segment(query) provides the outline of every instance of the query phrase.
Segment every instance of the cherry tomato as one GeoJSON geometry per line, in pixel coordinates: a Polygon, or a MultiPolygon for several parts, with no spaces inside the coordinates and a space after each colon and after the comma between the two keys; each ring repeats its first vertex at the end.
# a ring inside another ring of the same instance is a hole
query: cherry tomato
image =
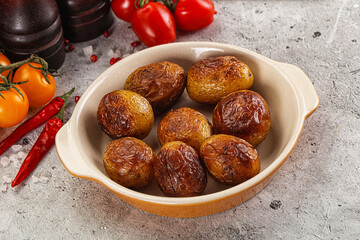
{"type": "MultiPolygon", "coordinates": [[[[11,64],[10,60],[3,54],[0,51],[0,65],[6,66],[11,64]]],[[[6,77],[8,74],[10,70],[8,70],[6,71],[1,73],[1,75],[6,77]]]]}
{"type": "Polygon", "coordinates": [[[112,0],[111,3],[111,7],[115,15],[119,18],[127,22],[129,22],[131,21],[131,17],[133,13],[136,9],[134,4],[135,0],[112,0]]]}
{"type": "Polygon", "coordinates": [[[49,102],[54,96],[56,89],[56,85],[54,79],[51,74],[47,74],[46,76],[49,82],[48,83],[43,74],[41,70],[30,67],[33,66],[37,68],[41,68],[41,64],[31,62],[30,65],[26,64],[23,65],[16,71],[12,81],[13,83],[28,81],[20,86],[25,92],[28,97],[30,107],[38,107],[43,106],[49,102]]]}
{"type": "Polygon", "coordinates": [[[158,2],[149,2],[143,7],[138,9],[133,13],[131,21],[131,25],[133,30],[140,40],[149,47],[162,44],[173,42],[176,38],[176,31],[175,22],[173,17],[169,9],[165,5],[158,2]]]}
{"type": "MultiPolygon", "coordinates": [[[[137,7],[139,7],[139,1],[137,0],[113,0],[111,2],[111,7],[115,15],[119,18],[127,22],[131,22],[131,18],[132,14],[136,11],[137,8],[135,8],[135,1],[136,1],[137,7]]],[[[149,0],[149,2],[155,1],[153,0],[149,0]]]]}
{"type": "Polygon", "coordinates": [[[29,102],[26,94],[24,90],[18,85],[13,85],[22,93],[20,94],[13,88],[7,88],[7,90],[0,90],[2,97],[0,95],[0,128],[5,128],[14,126],[21,122],[26,116],[28,112],[29,106],[29,102]]]}
{"type": "Polygon", "coordinates": [[[174,15],[176,26],[178,29],[186,31],[192,31],[199,30],[206,27],[212,23],[214,19],[213,15],[216,13],[213,2],[210,0],[179,0],[175,8],[174,15]]]}

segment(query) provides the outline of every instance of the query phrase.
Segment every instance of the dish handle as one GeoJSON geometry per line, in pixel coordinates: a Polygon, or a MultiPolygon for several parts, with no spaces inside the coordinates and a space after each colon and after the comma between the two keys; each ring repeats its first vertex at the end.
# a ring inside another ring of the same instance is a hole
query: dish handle
{"type": "Polygon", "coordinates": [[[319,105],[319,98],[313,85],[311,81],[308,77],[301,69],[294,65],[285,63],[279,63],[278,65],[281,70],[282,70],[295,86],[297,91],[301,94],[304,103],[305,113],[305,118],[309,117],[311,114],[315,112],[319,105]]]}
{"type": "Polygon", "coordinates": [[[56,135],[55,142],[57,153],[61,161],[68,172],[77,177],[82,178],[91,178],[91,174],[92,172],[90,168],[81,160],[82,158],[79,152],[75,148],[71,148],[71,146],[75,146],[71,139],[72,134],[71,133],[69,122],[60,129],[56,135]]]}

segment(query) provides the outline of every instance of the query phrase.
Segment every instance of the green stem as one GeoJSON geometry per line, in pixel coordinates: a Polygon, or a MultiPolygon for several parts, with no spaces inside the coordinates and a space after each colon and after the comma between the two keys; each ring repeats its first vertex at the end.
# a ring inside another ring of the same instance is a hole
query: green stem
{"type": "Polygon", "coordinates": [[[4,81],[5,84],[8,84],[8,79],[4,76],[0,74],[0,78],[4,81]]]}
{"type": "Polygon", "coordinates": [[[57,115],[54,117],[57,118],[60,120],[64,119],[63,118],[64,113],[65,109],[66,106],[69,98],[71,94],[75,91],[75,87],[70,90],[70,91],[59,97],[60,98],[64,100],[64,103],[61,109],[57,115]]]}
{"type": "Polygon", "coordinates": [[[41,59],[39,57],[33,54],[30,57],[22,61],[16,62],[5,66],[1,65],[0,66],[0,73],[4,72],[5,71],[10,69],[14,69],[17,68],[26,63],[34,61],[37,59],[41,59]]]}
{"type": "Polygon", "coordinates": [[[75,91],[75,87],[73,88],[68,92],[63,95],[59,96],[59,98],[64,99],[62,100],[67,101],[71,94],[75,91]]]}
{"type": "Polygon", "coordinates": [[[136,9],[138,9],[143,7],[150,1],[148,0],[135,0],[134,4],[136,9]]]}
{"type": "Polygon", "coordinates": [[[177,4],[178,4],[179,0],[177,0],[174,2],[171,0],[162,0],[163,4],[172,12],[174,12],[177,4]]]}

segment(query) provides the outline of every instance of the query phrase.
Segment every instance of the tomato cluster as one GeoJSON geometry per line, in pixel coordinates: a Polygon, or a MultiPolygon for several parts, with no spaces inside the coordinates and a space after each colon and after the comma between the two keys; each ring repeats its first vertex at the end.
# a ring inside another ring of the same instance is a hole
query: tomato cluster
{"type": "Polygon", "coordinates": [[[152,0],[112,0],[111,5],[113,11],[116,16],[125,21],[131,23],[131,27],[140,40],[148,46],[153,46],[173,42],[176,38],[176,29],[187,31],[195,31],[206,27],[212,23],[214,19],[213,15],[216,14],[212,0],[162,0],[163,4],[152,0]]]}
{"type": "Polygon", "coordinates": [[[48,103],[54,96],[56,89],[56,85],[53,77],[43,65],[39,63],[30,61],[31,59],[11,64],[10,60],[5,55],[0,52],[0,67],[11,65],[14,65],[11,69],[4,71],[0,71],[0,128],[5,128],[14,126],[21,122],[26,116],[30,107],[41,107],[48,103]],[[16,69],[15,74],[11,73],[16,69]]]}

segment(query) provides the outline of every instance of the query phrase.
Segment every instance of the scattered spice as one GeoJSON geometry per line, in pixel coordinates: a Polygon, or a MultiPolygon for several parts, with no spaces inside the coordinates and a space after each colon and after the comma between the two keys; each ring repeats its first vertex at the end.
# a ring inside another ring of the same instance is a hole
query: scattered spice
{"type": "Polygon", "coordinates": [[[140,45],[141,43],[139,41],[135,41],[131,43],[132,48],[133,47],[136,47],[140,45]]]}
{"type": "Polygon", "coordinates": [[[90,60],[93,62],[96,62],[98,59],[97,55],[94,54],[90,56],[90,60]]]}
{"type": "Polygon", "coordinates": [[[321,35],[322,34],[318,31],[316,32],[314,32],[313,37],[314,38],[320,37],[321,35]]]}
{"type": "Polygon", "coordinates": [[[74,45],[70,44],[68,48],[70,52],[74,50],[74,45]]]}
{"type": "Polygon", "coordinates": [[[28,138],[24,138],[22,142],[24,146],[25,145],[27,145],[31,142],[30,141],[28,138]]]}
{"type": "Polygon", "coordinates": [[[116,61],[117,63],[116,58],[111,58],[110,61],[110,65],[112,65],[116,63],[116,61]]]}
{"type": "Polygon", "coordinates": [[[75,96],[75,101],[77,104],[78,100],[79,102],[80,96],[75,96]]]}
{"type": "Polygon", "coordinates": [[[270,205],[271,208],[275,210],[279,209],[281,207],[282,203],[280,200],[273,200],[270,205]]]}
{"type": "Polygon", "coordinates": [[[108,38],[110,35],[110,33],[107,29],[106,32],[105,30],[103,34],[105,38],[108,38]]]}
{"type": "Polygon", "coordinates": [[[67,39],[64,39],[65,46],[69,45],[70,43],[71,42],[67,39]]]}

